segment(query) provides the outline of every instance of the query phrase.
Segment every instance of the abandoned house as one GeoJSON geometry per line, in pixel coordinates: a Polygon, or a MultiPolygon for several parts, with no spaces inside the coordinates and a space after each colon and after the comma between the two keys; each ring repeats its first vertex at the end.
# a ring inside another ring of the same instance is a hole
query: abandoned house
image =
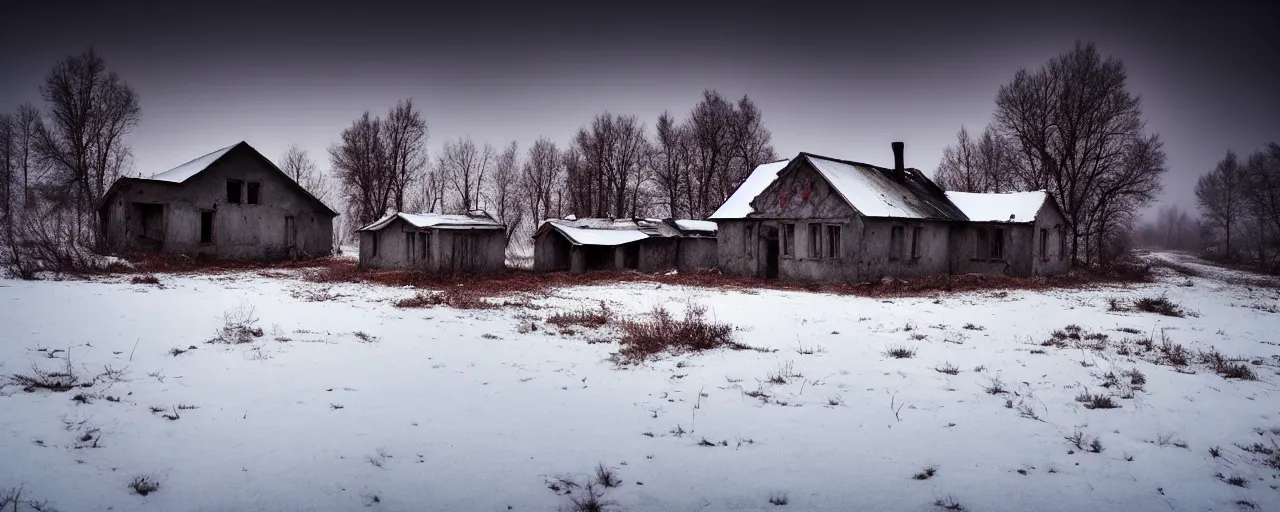
{"type": "Polygon", "coordinates": [[[339,214],[306,190],[250,145],[242,141],[148,178],[123,177],[115,181],[99,201],[97,208],[102,233],[107,246],[118,252],[157,252],[232,259],[267,259],[313,257],[331,254],[333,249],[333,219],[339,214]]]}
{"type": "Polygon", "coordinates": [[[573,273],[609,269],[632,269],[648,273],[673,269],[684,270],[716,267],[716,223],[707,221],[662,219],[615,219],[597,218],[545,220],[534,235],[534,269],[538,271],[568,270],[573,273]]]}
{"type": "Polygon", "coordinates": [[[495,273],[504,270],[507,242],[504,225],[482,212],[454,215],[427,213],[399,213],[390,214],[359,230],[359,263],[363,267],[417,269],[434,273],[495,273]]]}
{"type": "Polygon", "coordinates": [[[944,192],[919,170],[903,167],[903,144],[894,142],[895,167],[891,169],[804,153],[793,159],[760,165],[710,218],[718,224],[718,265],[723,273],[816,282],[865,282],[882,278],[954,273],[1004,274],[1017,276],[1050,275],[1064,272],[1070,264],[1063,256],[1068,227],[1058,205],[1044,192],[1004,194],[961,194],[944,192]]]}

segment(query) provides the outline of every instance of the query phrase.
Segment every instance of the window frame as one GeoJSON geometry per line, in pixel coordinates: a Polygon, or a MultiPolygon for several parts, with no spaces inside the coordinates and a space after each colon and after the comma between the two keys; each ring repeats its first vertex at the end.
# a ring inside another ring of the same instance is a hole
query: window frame
{"type": "Polygon", "coordinates": [[[920,240],[923,230],[922,226],[913,226],[912,229],[911,245],[910,250],[910,259],[914,261],[915,260],[920,259],[921,255],[920,250],[920,240]]]}
{"type": "Polygon", "coordinates": [[[377,257],[379,254],[379,237],[380,231],[374,230],[376,231],[371,231],[371,257],[377,257]]]}
{"type": "Polygon", "coordinates": [[[1048,245],[1049,231],[1047,228],[1040,228],[1040,244],[1041,260],[1045,262],[1049,261],[1048,245]]]}
{"type": "Polygon", "coordinates": [[[416,245],[417,233],[410,231],[405,232],[407,260],[411,262],[416,261],[416,245]]]}
{"type": "Polygon", "coordinates": [[[903,258],[903,239],[905,236],[905,226],[899,225],[894,225],[890,227],[889,246],[889,261],[901,261],[903,258]]]}
{"type": "Polygon", "coordinates": [[[743,240],[743,245],[742,249],[747,256],[754,256],[754,247],[753,243],[754,235],[754,224],[746,224],[743,240]]]}
{"type": "Polygon", "coordinates": [[[807,224],[807,254],[810,259],[821,259],[823,254],[822,247],[822,242],[823,232],[822,223],[812,222],[807,224]]]}
{"type": "Polygon", "coordinates": [[[1065,229],[1061,229],[1059,235],[1059,262],[1065,259],[1066,252],[1067,233],[1065,229]]]}
{"type": "Polygon", "coordinates": [[[227,179],[226,182],[226,202],[230,204],[243,204],[245,197],[245,188],[243,180],[227,179]],[[234,189],[234,197],[232,194],[234,189]]]}
{"type": "Polygon", "coordinates": [[[838,224],[825,224],[823,228],[823,234],[825,238],[825,245],[823,253],[825,258],[838,259],[842,257],[842,225],[838,224]]]}
{"type": "Polygon", "coordinates": [[[244,187],[244,200],[245,204],[253,205],[257,205],[261,204],[261,182],[250,182],[246,181],[244,187]]]}
{"type": "Polygon", "coordinates": [[[781,226],[781,244],[780,257],[791,258],[796,257],[795,250],[795,223],[783,223],[781,226]]]}
{"type": "Polygon", "coordinates": [[[1001,261],[1005,260],[1004,228],[992,228],[991,245],[991,252],[988,258],[995,261],[1001,261]]]}
{"type": "Polygon", "coordinates": [[[991,246],[989,229],[985,227],[975,227],[974,250],[973,259],[982,260],[989,259],[991,246]]]}

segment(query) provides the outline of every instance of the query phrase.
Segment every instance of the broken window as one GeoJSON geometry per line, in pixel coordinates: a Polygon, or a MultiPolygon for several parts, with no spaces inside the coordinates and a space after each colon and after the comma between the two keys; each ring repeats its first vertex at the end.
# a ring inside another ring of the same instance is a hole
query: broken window
{"type": "Polygon", "coordinates": [[[794,256],[795,236],[795,224],[782,224],[782,247],[781,251],[783,256],[794,256]]]}
{"type": "Polygon", "coordinates": [[[974,259],[985,259],[989,256],[990,246],[988,231],[984,228],[975,228],[975,246],[974,259]]]}
{"type": "Polygon", "coordinates": [[[243,181],[237,180],[227,180],[227,202],[236,204],[241,203],[243,181]]]}
{"type": "Polygon", "coordinates": [[[1003,251],[1004,233],[1003,229],[994,229],[993,233],[990,258],[997,260],[1003,259],[1003,251]]]}
{"type": "Polygon", "coordinates": [[[892,226],[890,235],[889,258],[891,261],[902,260],[903,247],[904,228],[901,226],[892,226]]]}
{"type": "Polygon", "coordinates": [[[210,211],[201,211],[200,230],[200,243],[208,244],[213,242],[213,228],[214,212],[210,211]]]}
{"type": "Polygon", "coordinates": [[[912,259],[916,259],[920,257],[920,241],[923,229],[917,226],[918,227],[913,227],[912,235],[911,248],[910,254],[912,259]]]}
{"type": "Polygon", "coordinates": [[[259,204],[260,192],[260,183],[252,182],[248,182],[247,187],[246,200],[247,204],[259,204]]]}
{"type": "Polygon", "coordinates": [[[841,255],[841,225],[826,225],[826,248],[825,255],[830,258],[839,258],[841,255]]]}
{"type": "Polygon", "coordinates": [[[810,223],[808,226],[808,257],[817,259],[821,257],[821,225],[816,223],[810,223]]]}

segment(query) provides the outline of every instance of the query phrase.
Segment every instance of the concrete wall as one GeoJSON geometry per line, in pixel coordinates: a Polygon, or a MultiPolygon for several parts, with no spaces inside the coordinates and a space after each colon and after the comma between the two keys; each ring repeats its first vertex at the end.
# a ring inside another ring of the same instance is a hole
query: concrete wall
{"type": "Polygon", "coordinates": [[[1070,234],[1065,218],[1056,206],[1047,202],[1037,215],[1034,225],[1034,261],[1031,274],[1045,276],[1062,274],[1069,271],[1071,264],[1069,250],[1067,245],[1070,234]],[[1047,241],[1042,248],[1040,237],[1042,233],[1047,234],[1047,241]]]}
{"type": "Polygon", "coordinates": [[[534,270],[544,272],[566,270],[570,269],[571,258],[570,254],[572,245],[563,235],[553,229],[549,229],[545,234],[536,238],[534,242],[534,270]]]}
{"type": "Polygon", "coordinates": [[[333,216],[297,190],[287,176],[268,166],[249,151],[235,149],[213,166],[180,184],[128,180],[121,183],[118,191],[104,207],[103,230],[109,244],[119,251],[128,252],[152,249],[140,238],[139,223],[133,203],[159,204],[163,207],[163,239],[158,246],[161,252],[209,256],[232,259],[265,259],[329,255],[332,250],[333,216]],[[235,203],[227,203],[227,179],[260,183],[259,204],[235,203]],[[201,213],[205,211],[213,212],[213,239],[211,243],[201,243],[201,213]],[[294,235],[286,234],[286,217],[293,217],[294,235]]]}
{"type": "Polygon", "coordinates": [[[757,233],[759,222],[754,220],[717,220],[716,257],[716,265],[722,273],[727,275],[750,276],[757,275],[757,252],[756,247],[759,243],[757,233]]]}
{"type": "MultiPolygon", "coordinates": [[[[639,245],[637,270],[646,273],[664,272],[676,268],[677,262],[679,238],[651,238],[631,243],[639,245]]],[[[619,251],[625,251],[625,246],[616,248],[619,251]]]]}
{"type": "Polygon", "coordinates": [[[496,273],[504,270],[506,241],[502,230],[456,230],[418,229],[400,219],[396,219],[379,231],[360,231],[359,257],[361,266],[377,268],[390,268],[413,269],[436,273],[496,273]]]}
{"type": "Polygon", "coordinates": [[[716,238],[682,238],[679,243],[679,252],[677,262],[677,268],[681,270],[706,269],[715,268],[717,263],[718,243],[716,238]]]}
{"type": "Polygon", "coordinates": [[[949,244],[952,222],[925,220],[866,218],[861,244],[862,250],[858,265],[858,278],[864,281],[877,280],[887,276],[894,277],[907,277],[951,272],[951,258],[949,244]],[[894,251],[892,233],[895,227],[901,228],[901,251],[894,251]],[[910,250],[918,229],[919,240],[915,240],[917,251],[915,257],[910,250]]]}

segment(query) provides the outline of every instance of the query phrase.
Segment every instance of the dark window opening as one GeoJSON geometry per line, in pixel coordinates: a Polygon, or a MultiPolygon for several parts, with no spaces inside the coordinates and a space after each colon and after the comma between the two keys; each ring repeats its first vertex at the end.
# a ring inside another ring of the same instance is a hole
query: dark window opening
{"type": "Polygon", "coordinates": [[[999,260],[1003,258],[1004,233],[1003,229],[994,229],[993,233],[991,249],[991,259],[999,260]]]}
{"type": "Polygon", "coordinates": [[[1064,230],[1060,233],[1059,240],[1059,260],[1065,259],[1066,250],[1067,244],[1067,238],[1066,231],[1064,230]]]}
{"type": "Polygon", "coordinates": [[[427,233],[420,233],[420,258],[425,261],[427,257],[427,247],[429,238],[427,233]]]}
{"type": "Polygon", "coordinates": [[[902,260],[903,249],[904,227],[900,226],[892,226],[890,236],[889,259],[892,260],[902,260]]]}
{"type": "Polygon", "coordinates": [[[251,182],[247,184],[247,189],[246,200],[247,204],[260,204],[260,183],[251,182]]]}
{"type": "Polygon", "coordinates": [[[378,245],[379,231],[371,231],[371,256],[378,257],[378,245]]]}
{"type": "Polygon", "coordinates": [[[410,260],[410,261],[414,260],[417,253],[415,250],[416,233],[409,232],[405,233],[406,247],[406,259],[410,260]]]}
{"type": "Polygon", "coordinates": [[[237,180],[227,180],[227,201],[230,203],[241,203],[243,181],[237,180]]]}
{"type": "Polygon", "coordinates": [[[821,224],[812,223],[808,225],[808,256],[812,258],[820,258],[822,253],[821,250],[821,224]]]}
{"type": "Polygon", "coordinates": [[[782,247],[781,252],[782,256],[794,256],[795,236],[795,224],[783,224],[782,228],[782,247]]]}
{"type": "Polygon", "coordinates": [[[755,242],[753,235],[753,226],[749,225],[745,227],[745,234],[743,240],[743,251],[748,255],[752,255],[755,242]]]}
{"type": "Polygon", "coordinates": [[[921,255],[921,250],[920,243],[923,230],[922,227],[914,227],[913,232],[911,246],[911,259],[918,259],[921,255]]]}
{"type": "Polygon", "coordinates": [[[1049,233],[1047,229],[1041,229],[1040,246],[1040,250],[1042,261],[1049,261],[1048,246],[1049,233]]]}
{"type": "Polygon", "coordinates": [[[841,255],[841,225],[826,225],[826,249],[825,253],[828,258],[839,258],[841,255]]]}
{"type": "Polygon", "coordinates": [[[201,211],[200,230],[200,242],[207,244],[213,242],[213,230],[214,212],[210,211],[201,211]]]}
{"type": "Polygon", "coordinates": [[[990,246],[988,231],[984,228],[977,228],[975,231],[975,249],[974,258],[979,259],[985,259],[989,256],[990,246]]]}

